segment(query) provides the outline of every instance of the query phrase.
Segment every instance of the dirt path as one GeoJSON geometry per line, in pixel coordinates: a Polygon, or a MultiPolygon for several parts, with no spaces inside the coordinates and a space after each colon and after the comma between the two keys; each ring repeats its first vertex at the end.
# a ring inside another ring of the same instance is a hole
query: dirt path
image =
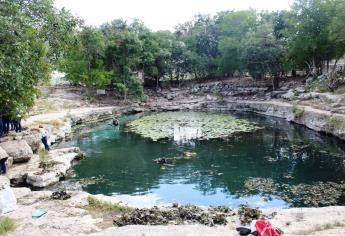
{"type": "Polygon", "coordinates": [[[112,106],[107,106],[105,107],[86,107],[71,109],[61,109],[60,111],[56,112],[47,113],[31,116],[25,120],[24,120],[23,124],[24,126],[28,126],[35,123],[36,122],[49,121],[59,119],[64,119],[65,117],[70,115],[75,116],[80,116],[87,115],[87,114],[100,112],[111,111],[117,108],[118,107],[112,106]]]}

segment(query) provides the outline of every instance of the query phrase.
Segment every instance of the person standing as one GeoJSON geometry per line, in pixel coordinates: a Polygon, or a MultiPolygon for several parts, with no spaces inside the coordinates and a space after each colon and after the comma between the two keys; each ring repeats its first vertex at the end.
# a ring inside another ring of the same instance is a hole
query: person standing
{"type": "Polygon", "coordinates": [[[7,173],[7,169],[6,162],[8,158],[8,156],[4,150],[0,149],[0,174],[5,174],[7,173]]]}
{"type": "Polygon", "coordinates": [[[0,138],[3,136],[4,132],[4,127],[2,119],[2,114],[0,114],[0,138]]]}
{"type": "Polygon", "coordinates": [[[46,151],[50,151],[50,147],[48,143],[48,139],[49,137],[47,130],[41,125],[39,125],[39,128],[34,128],[31,130],[37,131],[39,132],[41,136],[41,140],[44,146],[46,151]]]}
{"type": "Polygon", "coordinates": [[[14,121],[14,126],[16,134],[17,133],[22,131],[21,120],[19,117],[14,121]]]}
{"type": "Polygon", "coordinates": [[[8,158],[9,157],[5,157],[5,158],[0,159],[0,174],[5,174],[7,173],[7,169],[6,162],[8,158]]]}
{"type": "Polygon", "coordinates": [[[5,115],[4,115],[2,119],[3,123],[4,134],[7,134],[9,131],[10,129],[9,125],[10,126],[8,117],[5,115]]]}

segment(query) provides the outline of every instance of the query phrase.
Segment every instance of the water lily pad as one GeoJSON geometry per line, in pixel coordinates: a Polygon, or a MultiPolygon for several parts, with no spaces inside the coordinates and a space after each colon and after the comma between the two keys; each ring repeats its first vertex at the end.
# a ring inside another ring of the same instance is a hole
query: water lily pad
{"type": "Polygon", "coordinates": [[[200,112],[166,112],[149,115],[130,122],[127,125],[128,130],[138,134],[153,141],[157,141],[163,139],[172,139],[176,141],[191,140],[204,140],[230,137],[235,134],[246,132],[252,132],[260,128],[256,124],[243,119],[239,119],[227,114],[216,114],[200,112]]]}

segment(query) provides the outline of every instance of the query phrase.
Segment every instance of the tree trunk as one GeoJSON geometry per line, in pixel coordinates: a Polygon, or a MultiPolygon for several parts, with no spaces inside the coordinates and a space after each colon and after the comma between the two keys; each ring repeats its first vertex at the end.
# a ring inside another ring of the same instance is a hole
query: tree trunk
{"type": "Polygon", "coordinates": [[[313,78],[316,78],[317,76],[317,72],[315,58],[314,56],[313,61],[312,70],[312,74],[313,78]]]}
{"type": "Polygon", "coordinates": [[[279,77],[277,76],[273,76],[272,81],[273,91],[277,90],[279,87],[279,77]]]}
{"type": "Polygon", "coordinates": [[[297,74],[295,69],[293,69],[292,72],[292,77],[297,77],[297,74]]]}
{"type": "Polygon", "coordinates": [[[158,91],[159,87],[159,79],[160,78],[156,77],[156,91],[158,91]]]}

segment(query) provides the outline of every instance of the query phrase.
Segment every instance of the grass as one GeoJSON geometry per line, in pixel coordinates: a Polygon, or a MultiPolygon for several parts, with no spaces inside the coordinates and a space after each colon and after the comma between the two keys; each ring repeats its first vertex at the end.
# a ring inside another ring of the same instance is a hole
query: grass
{"type": "Polygon", "coordinates": [[[304,109],[300,108],[297,104],[293,104],[292,108],[292,112],[293,114],[295,119],[299,119],[303,116],[304,112],[304,109]]]}
{"type": "Polygon", "coordinates": [[[341,86],[336,89],[335,89],[334,93],[337,94],[345,94],[345,86],[343,86],[345,85],[341,86]]]}
{"type": "Polygon", "coordinates": [[[329,223],[322,225],[317,225],[313,226],[313,228],[305,230],[302,230],[294,232],[294,234],[299,235],[308,235],[312,234],[316,232],[327,230],[328,230],[340,227],[345,227],[345,223],[339,222],[340,221],[336,221],[333,223],[329,223]]]}
{"type": "Polygon", "coordinates": [[[49,125],[54,127],[55,128],[60,128],[64,126],[64,122],[58,119],[53,119],[55,120],[44,121],[34,122],[32,126],[31,124],[32,127],[36,127],[40,125],[49,125]]]}
{"type": "Polygon", "coordinates": [[[7,217],[3,217],[1,218],[0,219],[0,236],[5,235],[9,232],[14,230],[15,226],[15,224],[14,220],[11,219],[7,217]]]}
{"type": "Polygon", "coordinates": [[[329,129],[334,130],[340,129],[344,126],[345,122],[344,120],[339,117],[336,116],[332,116],[327,122],[327,127],[328,125],[329,129]]]}
{"type": "Polygon", "coordinates": [[[49,159],[49,155],[47,151],[44,149],[39,149],[38,153],[40,161],[47,161],[49,159]]]}
{"type": "Polygon", "coordinates": [[[134,210],[133,209],[133,208],[116,203],[113,203],[99,200],[96,198],[92,196],[89,196],[88,199],[87,198],[89,204],[88,205],[86,208],[86,210],[98,212],[103,212],[103,213],[107,212],[122,213],[128,213],[134,210]]]}

